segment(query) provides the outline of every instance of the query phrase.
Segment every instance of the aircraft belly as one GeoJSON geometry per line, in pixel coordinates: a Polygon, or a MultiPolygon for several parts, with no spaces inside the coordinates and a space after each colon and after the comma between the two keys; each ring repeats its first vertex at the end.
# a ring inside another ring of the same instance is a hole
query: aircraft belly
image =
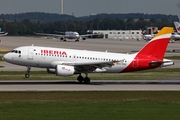
{"type": "Polygon", "coordinates": [[[126,66],[118,65],[110,67],[105,67],[106,71],[106,73],[118,73],[125,69],[126,66]]]}

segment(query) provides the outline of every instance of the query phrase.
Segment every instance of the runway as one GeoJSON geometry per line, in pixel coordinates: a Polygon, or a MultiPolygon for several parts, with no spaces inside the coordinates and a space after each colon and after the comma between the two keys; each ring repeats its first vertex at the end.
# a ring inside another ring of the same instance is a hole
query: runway
{"type": "Polygon", "coordinates": [[[94,80],[89,84],[88,85],[79,83],[73,80],[64,81],[50,80],[44,80],[38,81],[40,80],[22,81],[17,81],[11,80],[13,81],[9,81],[3,80],[5,81],[0,81],[0,91],[180,91],[180,81],[176,80],[171,81],[169,80],[105,80],[97,81],[99,80],[94,80]]]}

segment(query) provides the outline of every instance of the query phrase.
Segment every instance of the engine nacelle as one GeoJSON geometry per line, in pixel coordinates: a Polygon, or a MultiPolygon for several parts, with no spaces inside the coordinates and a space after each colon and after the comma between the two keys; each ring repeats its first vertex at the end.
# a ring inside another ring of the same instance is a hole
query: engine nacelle
{"type": "Polygon", "coordinates": [[[74,75],[75,71],[74,66],[58,65],[56,67],[56,71],[55,72],[57,76],[70,76],[74,75]]]}

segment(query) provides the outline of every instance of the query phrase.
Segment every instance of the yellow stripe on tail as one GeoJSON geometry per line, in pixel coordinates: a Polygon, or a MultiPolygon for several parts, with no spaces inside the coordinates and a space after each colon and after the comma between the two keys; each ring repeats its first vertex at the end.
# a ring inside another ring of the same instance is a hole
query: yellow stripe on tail
{"type": "Polygon", "coordinates": [[[165,34],[169,34],[173,33],[174,29],[171,27],[165,27],[157,33],[154,37],[153,39],[157,37],[165,34]]]}

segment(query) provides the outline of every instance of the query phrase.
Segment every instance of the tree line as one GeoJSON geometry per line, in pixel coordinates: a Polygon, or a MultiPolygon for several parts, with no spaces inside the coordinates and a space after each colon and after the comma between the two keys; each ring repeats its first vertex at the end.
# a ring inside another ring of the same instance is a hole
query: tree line
{"type": "Polygon", "coordinates": [[[174,17],[171,16],[171,19],[162,17],[161,19],[154,18],[146,19],[142,17],[140,18],[136,17],[132,17],[125,19],[121,19],[118,17],[114,18],[110,17],[96,17],[92,19],[80,20],[74,20],[70,19],[57,21],[51,22],[41,22],[43,21],[37,19],[36,21],[32,20],[30,17],[26,17],[30,19],[25,19],[21,21],[15,19],[13,20],[5,19],[1,19],[0,23],[0,27],[3,31],[7,31],[8,35],[17,36],[29,36],[34,35],[34,32],[53,33],[55,32],[53,31],[63,31],[61,32],[70,31],[76,31],[80,33],[80,34],[84,34],[89,30],[133,30],[146,29],[146,27],[150,27],[152,26],[157,27],[160,29],[165,26],[169,26],[173,27],[174,26],[173,22],[178,20],[178,18],[174,17]]]}
{"type": "Polygon", "coordinates": [[[148,19],[153,19],[151,18],[158,19],[167,19],[169,21],[173,21],[178,20],[178,16],[177,15],[173,15],[157,14],[152,14],[136,13],[118,14],[110,14],[104,13],[93,15],[84,16],[76,17],[74,15],[70,15],[62,14],[64,15],[58,14],[49,13],[37,12],[26,12],[28,13],[11,14],[0,14],[0,19],[4,20],[13,21],[15,21],[14,20],[18,22],[22,21],[26,19],[30,20],[31,22],[35,22],[40,21],[41,23],[45,23],[59,21],[65,21],[69,20],[74,21],[80,21],[85,22],[96,19],[102,20],[106,18],[113,19],[113,20],[118,18],[122,20],[125,20],[129,18],[137,19],[141,18],[148,19]]]}

